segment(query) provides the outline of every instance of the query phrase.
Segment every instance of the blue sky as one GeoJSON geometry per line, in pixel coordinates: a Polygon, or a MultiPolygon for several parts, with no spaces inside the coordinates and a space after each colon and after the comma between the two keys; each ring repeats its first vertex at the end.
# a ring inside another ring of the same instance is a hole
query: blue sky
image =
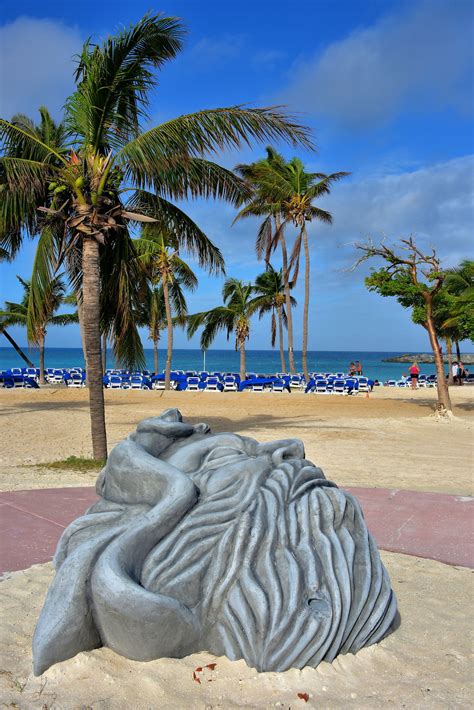
{"type": "MultiPolygon", "coordinates": [[[[182,18],[188,30],[185,49],[175,61],[163,68],[151,107],[152,123],[198,109],[242,103],[257,105],[285,104],[314,130],[318,153],[296,152],[310,168],[325,172],[350,171],[351,177],[337,184],[320,206],[333,212],[333,226],[312,223],[309,232],[312,245],[312,297],[309,349],[350,350],[426,350],[430,347],[424,330],[411,324],[409,315],[396,303],[367,292],[363,284],[365,270],[347,271],[355,259],[354,242],[368,237],[396,239],[414,232],[422,244],[434,245],[448,266],[473,255],[474,195],[473,75],[474,3],[470,0],[315,0],[300,7],[282,0],[163,1],[152,9],[182,18]]],[[[3,0],[0,10],[0,115],[8,118],[18,110],[31,115],[43,103],[59,118],[64,99],[72,90],[73,57],[88,36],[99,39],[142,16],[150,7],[148,0],[66,3],[53,0],[3,0]]],[[[258,224],[250,219],[231,227],[235,211],[227,204],[196,201],[184,206],[225,254],[228,275],[250,280],[263,269],[252,249],[258,224]]],[[[0,300],[20,298],[15,274],[28,278],[35,243],[28,243],[14,263],[0,266],[0,300]]],[[[189,299],[190,312],[218,305],[222,281],[199,272],[200,287],[189,299]]],[[[230,167],[262,156],[264,145],[220,156],[220,162],[230,167]]],[[[77,328],[49,330],[48,344],[80,346],[77,328]]],[[[269,323],[255,321],[249,348],[269,348],[269,323]]],[[[300,304],[295,326],[296,345],[301,340],[302,281],[295,294],[300,304]]],[[[197,337],[190,344],[178,330],[176,347],[196,347],[197,337]]],[[[13,329],[20,343],[25,343],[24,331],[13,329]]],[[[233,347],[220,336],[215,347],[233,347]]],[[[296,151],[280,145],[282,152],[289,157],[296,151]]]]}

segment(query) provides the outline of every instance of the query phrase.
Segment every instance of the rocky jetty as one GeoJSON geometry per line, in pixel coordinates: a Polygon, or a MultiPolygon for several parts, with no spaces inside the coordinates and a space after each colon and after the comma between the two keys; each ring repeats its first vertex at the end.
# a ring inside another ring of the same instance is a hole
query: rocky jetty
{"type": "MultiPolygon", "coordinates": [[[[426,364],[434,363],[434,358],[433,354],[428,354],[425,353],[421,354],[406,354],[383,359],[383,362],[410,363],[415,360],[419,363],[426,364]]],[[[474,354],[461,354],[463,364],[468,365],[474,364],[474,354]]],[[[448,362],[447,355],[443,353],[443,359],[446,364],[448,362]]],[[[456,356],[453,352],[453,360],[456,360],[456,356]]]]}

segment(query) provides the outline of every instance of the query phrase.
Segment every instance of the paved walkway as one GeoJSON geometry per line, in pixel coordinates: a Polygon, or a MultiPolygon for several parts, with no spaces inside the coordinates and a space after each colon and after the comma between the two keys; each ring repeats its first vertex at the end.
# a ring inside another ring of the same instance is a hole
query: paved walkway
{"type": "MultiPolygon", "coordinates": [[[[403,490],[348,488],[360,501],[370,530],[381,549],[438,560],[447,564],[474,567],[474,498],[403,490]]],[[[97,498],[93,487],[69,488],[0,492],[0,573],[28,568],[33,564],[46,562],[51,559],[62,531],[74,519],[83,513],[97,498]]]]}

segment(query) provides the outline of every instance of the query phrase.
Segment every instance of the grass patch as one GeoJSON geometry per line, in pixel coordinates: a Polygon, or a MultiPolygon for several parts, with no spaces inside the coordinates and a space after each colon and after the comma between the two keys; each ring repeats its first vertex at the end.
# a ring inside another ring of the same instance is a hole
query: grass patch
{"type": "Polygon", "coordinates": [[[67,470],[81,472],[96,471],[101,469],[105,465],[105,461],[79,457],[71,456],[66,459],[57,461],[34,464],[35,467],[56,470],[67,470]]]}

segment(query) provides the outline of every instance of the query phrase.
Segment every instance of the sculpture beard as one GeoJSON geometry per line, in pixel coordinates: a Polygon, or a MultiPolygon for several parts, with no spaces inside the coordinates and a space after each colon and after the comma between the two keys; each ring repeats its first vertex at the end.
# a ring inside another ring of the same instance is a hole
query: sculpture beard
{"type": "Polygon", "coordinates": [[[38,676],[53,664],[86,650],[107,646],[130,659],[146,661],[162,657],[180,657],[203,650],[241,660],[261,671],[281,671],[292,667],[317,666],[321,660],[331,661],[340,653],[354,652],[383,638],[390,630],[396,614],[396,602],[389,580],[356,499],[325,479],[322,471],[304,459],[304,447],[298,439],[265,444],[233,434],[211,434],[206,424],[185,424],[178,410],[166,410],[160,417],[140,421],[136,432],[115,447],[97,481],[97,492],[102,498],[64,531],[55,556],[56,576],[48,593],[33,639],[34,671],[38,676]]]}

